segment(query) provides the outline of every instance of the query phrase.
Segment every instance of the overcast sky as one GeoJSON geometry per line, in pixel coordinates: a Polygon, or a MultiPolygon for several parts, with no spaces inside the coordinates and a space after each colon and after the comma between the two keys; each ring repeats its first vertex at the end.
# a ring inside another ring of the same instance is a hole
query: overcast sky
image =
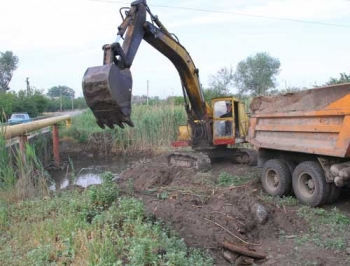
{"type": "MultiPolygon", "coordinates": [[[[175,1],[147,0],[152,13],[157,15],[170,32],[175,33],[183,46],[187,49],[200,72],[201,83],[208,88],[209,77],[223,67],[236,67],[239,61],[258,52],[268,52],[271,56],[279,58],[282,70],[278,76],[278,87],[282,89],[287,86],[310,87],[316,84],[321,85],[331,77],[338,77],[340,72],[350,73],[350,1],[344,0],[213,0],[181,0],[175,1]],[[291,20],[270,19],[266,17],[282,18],[291,20]],[[304,23],[296,21],[310,21],[319,23],[304,23]]],[[[15,72],[10,85],[12,90],[26,89],[25,79],[29,76],[30,84],[39,89],[46,89],[59,85],[65,85],[75,89],[77,97],[82,95],[81,83],[84,72],[90,66],[100,65],[102,61],[102,45],[113,42],[116,36],[117,28],[122,21],[119,12],[120,7],[130,5],[130,1],[52,0],[0,0],[1,15],[0,20],[0,52],[11,50],[19,57],[19,67],[15,72]]],[[[178,74],[170,61],[143,41],[132,66],[134,84],[133,95],[146,95],[148,79],[150,96],[159,96],[163,98],[170,95],[182,95],[178,74]]]]}

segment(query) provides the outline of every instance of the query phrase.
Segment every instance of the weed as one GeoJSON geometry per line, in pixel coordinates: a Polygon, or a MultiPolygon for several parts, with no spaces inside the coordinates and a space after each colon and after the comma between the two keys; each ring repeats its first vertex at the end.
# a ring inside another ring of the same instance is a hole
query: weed
{"type": "Polygon", "coordinates": [[[168,192],[164,190],[162,191],[161,192],[157,194],[157,198],[163,200],[167,199],[168,197],[168,192]]]}
{"type": "Polygon", "coordinates": [[[2,133],[0,131],[0,188],[8,189],[13,187],[16,181],[16,174],[14,169],[12,166],[13,164],[11,156],[6,147],[6,141],[2,133]]]}
{"type": "MultiPolygon", "coordinates": [[[[111,198],[110,191],[105,188],[114,183],[108,181],[95,187],[94,197],[89,189],[80,194],[75,191],[65,191],[43,201],[37,198],[9,205],[11,213],[4,209],[6,230],[2,230],[0,241],[0,265],[141,265],[213,265],[211,258],[202,251],[188,249],[182,240],[160,222],[154,222],[144,216],[145,209],[142,202],[132,198],[117,198],[115,193],[111,198]],[[87,210],[96,212],[93,218],[89,223],[84,216],[87,210]],[[95,202],[105,201],[108,205],[103,204],[103,209],[95,202]],[[112,197],[115,204],[111,204],[112,197]]],[[[112,175],[108,172],[106,180],[111,180],[112,175]]]]}
{"type": "Polygon", "coordinates": [[[218,179],[219,186],[223,187],[230,186],[237,186],[242,185],[248,182],[252,178],[249,176],[240,176],[232,175],[226,172],[220,172],[218,179]]]}
{"type": "Polygon", "coordinates": [[[134,195],[133,185],[133,181],[130,177],[130,179],[128,179],[127,190],[129,195],[134,195]]]}
{"type": "Polygon", "coordinates": [[[50,264],[50,255],[53,251],[53,247],[52,246],[48,244],[49,245],[40,245],[34,249],[27,253],[28,264],[37,266],[50,264]]]}
{"type": "Polygon", "coordinates": [[[62,130],[62,135],[72,137],[78,141],[94,148],[97,146],[102,150],[112,149],[119,152],[151,151],[156,152],[156,149],[163,147],[169,147],[169,145],[177,136],[178,126],[185,124],[187,120],[185,111],[182,106],[175,106],[172,108],[165,104],[164,105],[146,106],[133,106],[132,120],[135,124],[135,128],[128,128],[122,129],[118,128],[112,129],[102,129],[97,126],[95,119],[91,111],[87,111],[80,115],[74,117],[71,128],[62,130]]]}
{"type": "Polygon", "coordinates": [[[106,172],[102,173],[101,177],[102,181],[106,183],[110,183],[112,182],[114,178],[114,174],[113,173],[109,171],[104,171],[106,172]]]}
{"type": "Polygon", "coordinates": [[[350,219],[339,211],[337,208],[334,208],[330,211],[320,208],[311,208],[307,206],[302,206],[298,211],[298,216],[306,220],[310,225],[309,234],[297,239],[297,243],[302,243],[306,241],[310,241],[317,245],[325,248],[344,249],[346,245],[345,239],[349,237],[348,232],[348,228],[350,224],[350,219]]]}
{"type": "Polygon", "coordinates": [[[300,205],[299,201],[294,197],[290,196],[279,197],[275,197],[265,194],[267,193],[262,192],[261,195],[262,200],[266,201],[264,202],[269,202],[273,203],[278,206],[296,206],[300,205]]]}

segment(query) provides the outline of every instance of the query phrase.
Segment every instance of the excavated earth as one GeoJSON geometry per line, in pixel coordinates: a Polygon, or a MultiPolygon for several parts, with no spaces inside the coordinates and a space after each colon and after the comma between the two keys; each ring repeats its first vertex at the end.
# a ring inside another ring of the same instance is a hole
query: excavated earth
{"type": "Polygon", "coordinates": [[[227,162],[215,162],[209,172],[199,172],[193,169],[186,169],[167,165],[165,156],[161,156],[151,159],[146,159],[134,164],[120,174],[120,178],[117,181],[124,194],[133,191],[134,196],[142,200],[146,207],[148,214],[171,224],[188,246],[208,250],[214,259],[215,265],[268,265],[346,265],[349,258],[345,250],[335,250],[321,248],[311,243],[296,244],[296,237],[305,235],[310,231],[309,224],[297,215],[297,207],[280,206],[272,201],[265,201],[266,197],[259,180],[260,168],[234,164],[227,162]],[[266,255],[266,259],[260,260],[241,257],[235,264],[229,263],[222,254],[227,253],[222,244],[224,240],[250,250],[266,255]],[[223,187],[218,186],[218,177],[222,172],[241,177],[247,178],[245,183],[239,186],[223,187]]]}

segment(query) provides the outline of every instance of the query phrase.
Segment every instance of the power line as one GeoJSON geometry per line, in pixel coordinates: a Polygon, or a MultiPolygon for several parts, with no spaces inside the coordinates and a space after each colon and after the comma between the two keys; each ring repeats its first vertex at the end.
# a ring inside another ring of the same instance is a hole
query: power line
{"type": "MultiPolygon", "coordinates": [[[[315,24],[315,25],[330,26],[337,27],[350,28],[350,25],[338,24],[329,23],[314,21],[303,20],[297,19],[293,19],[278,17],[264,16],[260,15],[256,15],[241,13],[236,12],[222,11],[207,9],[198,8],[184,7],[175,6],[161,5],[153,5],[153,4],[150,6],[165,8],[179,9],[196,11],[205,12],[224,14],[228,14],[232,15],[250,17],[268,19],[287,21],[300,23],[315,24]]],[[[130,3],[118,1],[108,0],[91,0],[89,1],[100,2],[113,3],[126,4],[130,4],[130,3]]]]}

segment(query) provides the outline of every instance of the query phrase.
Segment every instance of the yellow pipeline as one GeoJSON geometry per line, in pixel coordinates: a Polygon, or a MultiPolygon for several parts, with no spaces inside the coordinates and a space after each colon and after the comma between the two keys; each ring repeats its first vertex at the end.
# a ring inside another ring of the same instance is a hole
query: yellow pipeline
{"type": "Polygon", "coordinates": [[[9,139],[20,136],[33,131],[49,126],[56,124],[60,122],[66,121],[66,124],[68,128],[71,124],[71,116],[69,115],[65,115],[63,116],[59,116],[35,121],[16,125],[8,126],[7,126],[2,130],[5,134],[5,139],[9,139]]]}

